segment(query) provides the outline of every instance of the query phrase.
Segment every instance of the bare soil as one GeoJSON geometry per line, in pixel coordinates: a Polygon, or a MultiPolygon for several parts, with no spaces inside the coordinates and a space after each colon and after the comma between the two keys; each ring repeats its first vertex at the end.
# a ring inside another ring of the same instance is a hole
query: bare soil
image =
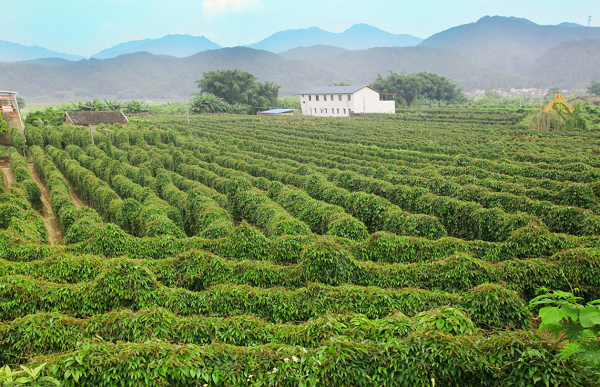
{"type": "Polygon", "coordinates": [[[9,157],[0,157],[0,169],[2,173],[3,183],[4,187],[7,189],[11,187],[15,180],[8,158],[9,157]]]}
{"type": "Polygon", "coordinates": [[[73,187],[69,184],[70,192],[71,197],[77,209],[84,207],[89,207],[78,195],[75,191],[73,187]]]}
{"type": "Polygon", "coordinates": [[[49,242],[52,245],[58,245],[62,243],[63,237],[63,233],[59,223],[51,207],[49,193],[44,181],[43,183],[35,170],[33,163],[29,163],[28,166],[30,173],[42,191],[42,196],[41,198],[43,206],[42,215],[46,228],[48,232],[49,242]]]}

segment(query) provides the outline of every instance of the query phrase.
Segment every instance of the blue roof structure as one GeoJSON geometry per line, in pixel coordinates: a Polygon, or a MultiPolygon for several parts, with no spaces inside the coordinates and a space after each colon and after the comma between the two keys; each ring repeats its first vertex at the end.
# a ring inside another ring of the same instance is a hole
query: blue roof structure
{"type": "Polygon", "coordinates": [[[295,109],[273,109],[271,110],[259,112],[262,114],[276,114],[289,113],[295,111],[295,109]]]}

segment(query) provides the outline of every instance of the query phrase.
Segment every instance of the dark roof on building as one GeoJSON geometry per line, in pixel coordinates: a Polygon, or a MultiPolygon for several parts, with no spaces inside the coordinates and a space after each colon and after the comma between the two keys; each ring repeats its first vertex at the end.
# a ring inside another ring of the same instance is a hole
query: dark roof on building
{"type": "Polygon", "coordinates": [[[312,87],[303,91],[301,94],[314,94],[312,95],[321,94],[352,94],[366,87],[371,89],[377,91],[369,86],[318,86],[316,87],[312,87]]]}
{"type": "Polygon", "coordinates": [[[262,114],[275,114],[290,113],[295,111],[295,109],[273,109],[271,110],[259,112],[262,114]]]}
{"type": "Polygon", "coordinates": [[[125,124],[129,122],[127,118],[122,111],[67,111],[66,113],[67,121],[72,124],[84,126],[89,125],[112,124],[125,124]]]}

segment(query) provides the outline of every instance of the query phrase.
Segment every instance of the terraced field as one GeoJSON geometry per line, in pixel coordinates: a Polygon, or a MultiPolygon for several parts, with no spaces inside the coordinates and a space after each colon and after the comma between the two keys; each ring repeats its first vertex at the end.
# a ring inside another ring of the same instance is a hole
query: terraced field
{"type": "Polygon", "coordinates": [[[46,364],[45,373],[71,386],[594,386],[598,377],[573,359],[562,359],[549,336],[537,334],[537,311],[526,308],[540,287],[574,292],[588,301],[600,298],[600,135],[596,133],[542,133],[515,129],[519,116],[504,112],[432,112],[351,119],[272,118],[213,115],[193,117],[191,123],[166,115],[153,125],[132,124],[98,130],[92,140],[88,129],[79,127],[27,128],[27,142],[12,132],[15,149],[9,152],[14,181],[0,196],[0,364],[46,364]],[[51,213],[52,223],[42,216],[51,213]]]}

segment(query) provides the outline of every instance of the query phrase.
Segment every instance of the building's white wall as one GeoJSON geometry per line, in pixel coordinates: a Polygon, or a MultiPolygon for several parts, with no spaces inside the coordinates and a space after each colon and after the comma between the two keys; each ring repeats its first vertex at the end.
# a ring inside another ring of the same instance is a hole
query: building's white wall
{"type": "Polygon", "coordinates": [[[316,95],[302,95],[301,98],[302,111],[303,115],[308,115],[325,117],[348,116],[350,112],[357,113],[395,113],[395,101],[379,101],[380,96],[379,93],[367,87],[366,87],[351,95],[350,102],[348,99],[349,94],[318,95],[319,101],[316,100],[316,95]],[[340,96],[342,97],[340,102],[340,96]]]}
{"type": "Polygon", "coordinates": [[[363,88],[354,94],[354,113],[388,113],[392,114],[395,113],[395,101],[380,101],[380,94],[374,90],[369,88],[363,88]]]}
{"type": "Polygon", "coordinates": [[[353,101],[348,101],[349,94],[333,94],[333,102],[331,99],[331,95],[319,95],[319,101],[316,101],[316,95],[311,95],[310,101],[308,95],[301,96],[302,111],[303,115],[322,116],[348,116],[351,109],[353,109],[353,101]],[[340,102],[340,95],[342,99],[340,102]]]}

